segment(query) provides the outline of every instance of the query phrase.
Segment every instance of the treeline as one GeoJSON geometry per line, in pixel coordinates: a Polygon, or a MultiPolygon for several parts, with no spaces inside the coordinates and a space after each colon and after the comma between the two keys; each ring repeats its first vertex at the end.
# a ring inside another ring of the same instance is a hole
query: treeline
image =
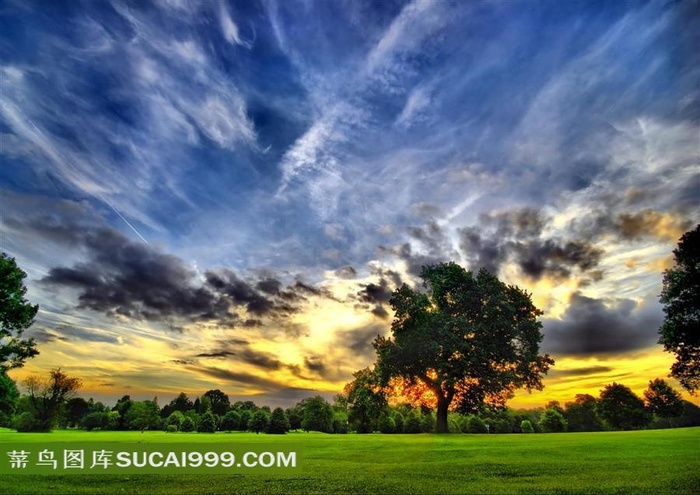
{"type": "MultiPolygon", "coordinates": [[[[425,405],[391,404],[383,390],[368,386],[358,378],[330,403],[320,396],[306,398],[287,409],[258,406],[252,401],[230,402],[228,395],[218,389],[210,390],[192,400],[183,392],[161,408],[157,399],[136,401],[126,394],[112,407],[96,401],[75,396],[81,381],[69,377],[59,370],[53,370],[46,380],[33,379],[25,383],[27,394],[20,396],[9,382],[0,382],[5,400],[0,406],[0,425],[14,428],[21,432],[48,431],[56,427],[90,430],[161,430],[169,432],[201,432],[205,433],[241,431],[274,434],[282,434],[292,431],[314,431],[339,434],[351,432],[362,433],[426,433],[435,431],[436,419],[434,408],[425,405]]],[[[553,401],[542,408],[524,410],[480,405],[470,414],[448,413],[448,431],[455,433],[527,433],[574,432],[700,426],[700,408],[685,400],[663,380],[658,379],[650,382],[643,398],[638,397],[625,385],[614,383],[605,387],[597,398],[587,394],[576,395],[574,400],[563,404],[553,401]]]]}

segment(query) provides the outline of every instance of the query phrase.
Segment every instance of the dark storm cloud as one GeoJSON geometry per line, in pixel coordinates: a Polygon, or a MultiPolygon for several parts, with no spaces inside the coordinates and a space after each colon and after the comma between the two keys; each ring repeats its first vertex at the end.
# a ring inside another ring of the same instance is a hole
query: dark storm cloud
{"type": "MultiPolygon", "coordinates": [[[[326,291],[298,281],[285,289],[280,281],[269,277],[257,282],[246,281],[230,270],[225,268],[205,271],[202,283],[194,269],[188,267],[182,259],[163,252],[147,244],[132,241],[116,230],[105,228],[87,230],[74,229],[71,241],[82,247],[87,253],[87,260],[68,267],[53,267],[42,280],[45,285],[70,287],[78,290],[79,308],[86,308],[112,315],[121,315],[138,319],[166,322],[174,318],[194,322],[211,321],[227,325],[258,326],[261,322],[259,317],[283,317],[299,310],[299,305],[311,297],[330,297],[326,291]],[[254,317],[241,322],[234,308],[243,308],[254,317]]],[[[169,322],[173,328],[180,328],[175,323],[169,322]]]]}
{"type": "Polygon", "coordinates": [[[226,350],[219,351],[207,352],[197,354],[193,357],[200,358],[225,358],[233,356],[236,354],[235,352],[226,350]]]}
{"type": "Polygon", "coordinates": [[[310,371],[322,376],[326,374],[327,370],[327,367],[322,357],[318,356],[308,356],[304,358],[304,366],[310,371]]]}
{"type": "Polygon", "coordinates": [[[606,374],[614,370],[614,368],[607,366],[589,366],[587,367],[578,368],[572,369],[567,369],[561,370],[554,368],[548,372],[549,376],[570,377],[587,376],[606,373],[606,374]]]}
{"type": "MultiPolygon", "coordinates": [[[[573,221],[572,228],[591,238],[600,238],[608,234],[612,234],[625,241],[634,241],[651,238],[664,238],[670,229],[682,232],[689,230],[693,224],[689,217],[681,212],[662,212],[650,209],[635,211],[625,211],[615,214],[611,214],[607,211],[597,210],[587,218],[573,221]]],[[[645,193],[634,191],[629,194],[633,199],[639,194],[645,193]]]]}
{"type": "Polygon", "coordinates": [[[356,295],[360,302],[357,306],[361,308],[368,309],[376,316],[383,319],[388,318],[389,314],[385,307],[391,298],[393,291],[388,280],[382,277],[378,284],[372,283],[361,285],[361,290],[356,295]]]}
{"type": "Polygon", "coordinates": [[[616,354],[646,348],[656,343],[658,339],[658,330],[663,318],[661,308],[653,301],[645,301],[644,306],[638,307],[636,302],[628,299],[622,299],[611,301],[614,305],[610,307],[605,305],[606,301],[583,296],[576,292],[572,297],[568,308],[562,320],[545,320],[543,348],[547,352],[560,355],[585,355],[616,354]]]}
{"type": "Polygon", "coordinates": [[[231,300],[223,293],[194,284],[196,273],[185,265],[182,259],[161,252],[148,245],[131,241],[122,234],[112,229],[101,228],[94,230],[81,232],[81,243],[88,253],[88,261],[78,263],[70,268],[60,267],[52,268],[42,280],[47,285],[72,287],[79,290],[79,306],[108,314],[116,314],[139,319],[157,321],[174,317],[184,318],[191,321],[215,320],[231,323],[237,318],[230,310],[231,300]]]}
{"type": "Polygon", "coordinates": [[[242,372],[235,372],[230,370],[211,367],[199,366],[190,366],[189,369],[215,378],[229,381],[237,384],[255,386],[263,389],[267,391],[275,391],[286,387],[282,383],[274,380],[242,372]]]}
{"type": "Polygon", "coordinates": [[[38,343],[49,343],[58,341],[62,341],[66,342],[70,340],[63,336],[55,334],[48,329],[38,328],[32,328],[27,334],[27,336],[32,338],[38,343]]]}
{"type": "Polygon", "coordinates": [[[518,265],[524,274],[534,279],[539,279],[547,275],[560,279],[568,277],[575,268],[585,273],[595,268],[600,261],[603,251],[584,239],[567,240],[559,238],[543,238],[544,229],[551,220],[540,211],[532,208],[522,208],[480,217],[480,225],[459,229],[460,247],[472,269],[485,268],[496,275],[504,263],[511,261],[518,265]]]}
{"type": "Polygon", "coordinates": [[[356,277],[357,273],[357,271],[353,267],[348,265],[348,266],[343,267],[336,270],[335,273],[338,277],[345,279],[351,279],[356,277]]]}
{"type": "Polygon", "coordinates": [[[336,346],[341,346],[350,349],[356,355],[368,358],[374,356],[375,352],[372,343],[377,336],[386,334],[388,326],[380,324],[370,324],[356,329],[339,332],[336,342],[336,346]]]}

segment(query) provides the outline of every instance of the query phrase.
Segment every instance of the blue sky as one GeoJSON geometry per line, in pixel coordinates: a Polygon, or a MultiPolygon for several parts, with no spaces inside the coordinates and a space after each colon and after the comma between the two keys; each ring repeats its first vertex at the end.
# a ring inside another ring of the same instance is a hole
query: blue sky
{"type": "Polygon", "coordinates": [[[452,259],[473,270],[483,266],[529,290],[545,314],[545,350],[559,359],[550,379],[549,395],[573,396],[572,390],[595,390],[614,378],[638,387],[666,372],[670,359],[655,342],[662,314],[658,299],[662,272],[680,235],[697,223],[700,201],[699,155],[700,75],[697,6],[693,2],[333,1],[194,2],[185,0],[60,2],[0,1],[0,52],[2,59],[0,114],[1,247],[28,272],[29,296],[43,308],[32,329],[43,353],[17,375],[58,366],[88,377],[88,391],[96,395],[200,393],[211,388],[278,402],[311,392],[338,392],[354,371],[373,362],[372,337],[387,332],[391,317],[386,295],[400,283],[414,283],[422,264],[452,259]]]}

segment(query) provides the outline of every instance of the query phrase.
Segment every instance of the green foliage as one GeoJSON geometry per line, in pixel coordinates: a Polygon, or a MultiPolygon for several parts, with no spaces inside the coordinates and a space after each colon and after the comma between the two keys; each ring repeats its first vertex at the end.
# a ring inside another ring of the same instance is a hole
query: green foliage
{"type": "Polygon", "coordinates": [[[298,405],[296,407],[290,408],[286,410],[286,414],[290,423],[290,430],[297,430],[301,429],[301,423],[303,416],[303,412],[298,405]]]}
{"type": "Polygon", "coordinates": [[[691,392],[700,388],[700,313],[698,309],[700,305],[700,223],[695,229],[684,234],[679,241],[678,247],[674,251],[675,266],[664,273],[663,288],[659,299],[664,305],[665,319],[659,331],[660,335],[659,343],[663,344],[665,350],[676,355],[676,360],[671,369],[671,375],[678,380],[685,389],[691,392]]]}
{"type": "Polygon", "coordinates": [[[330,433],[333,431],[333,420],[334,418],[333,411],[329,403],[321,396],[304,399],[299,403],[303,412],[303,416],[301,426],[305,431],[316,431],[330,433]]]}
{"type": "Polygon", "coordinates": [[[565,432],[567,429],[567,424],[566,420],[561,412],[555,408],[547,408],[543,413],[540,419],[539,425],[542,432],[547,433],[565,432]]]}
{"type": "Polygon", "coordinates": [[[203,396],[209,399],[211,410],[213,413],[219,416],[224,416],[230,407],[230,401],[228,395],[218,389],[210,390],[206,391],[203,396]]]}
{"type": "Polygon", "coordinates": [[[185,417],[180,428],[182,432],[190,432],[195,431],[196,427],[195,421],[189,416],[185,416],[185,417]]]}
{"type": "Polygon", "coordinates": [[[143,431],[147,429],[159,429],[160,425],[160,410],[155,400],[150,401],[145,401],[135,402],[131,405],[126,414],[125,421],[128,428],[132,430],[138,430],[143,431]]]}
{"type": "Polygon", "coordinates": [[[568,431],[573,432],[600,431],[604,429],[603,424],[597,413],[597,401],[593,396],[586,394],[576,394],[574,402],[566,402],[564,415],[567,421],[568,431]]]}
{"type": "Polygon", "coordinates": [[[410,433],[412,434],[421,432],[421,419],[420,415],[416,409],[411,410],[405,418],[404,429],[404,433],[410,433]]]}
{"type": "Polygon", "coordinates": [[[466,424],[466,433],[479,434],[484,433],[488,433],[488,429],[485,422],[479,417],[474,415],[470,415],[467,419],[466,424]]]}
{"type": "Polygon", "coordinates": [[[426,433],[431,433],[435,432],[436,426],[436,420],[434,415],[429,413],[421,415],[421,419],[420,426],[421,432],[426,433]]]}
{"type": "Polygon", "coordinates": [[[234,410],[229,410],[223,417],[220,424],[220,430],[227,431],[232,431],[240,429],[241,418],[241,414],[234,410]]]}
{"type": "Polygon", "coordinates": [[[31,376],[24,381],[28,396],[29,412],[36,420],[32,423],[39,428],[37,431],[49,431],[55,426],[66,401],[73,397],[82,384],[81,380],[77,378],[71,378],[59,369],[52,369],[47,377],[42,377],[35,375],[31,376]]]}
{"type": "Polygon", "coordinates": [[[217,429],[218,425],[218,421],[216,416],[210,410],[202,415],[201,419],[197,427],[197,431],[201,433],[215,433],[217,429]]]}
{"type": "Polygon", "coordinates": [[[251,429],[250,426],[251,420],[252,422],[253,412],[248,409],[244,409],[241,413],[240,419],[239,430],[242,431],[247,431],[251,429]]]}
{"type": "Polygon", "coordinates": [[[404,417],[400,412],[396,411],[393,415],[395,426],[396,433],[403,433],[405,428],[405,421],[404,417]]]}
{"type": "Polygon", "coordinates": [[[272,411],[266,431],[271,434],[286,434],[290,430],[290,426],[289,421],[283,409],[279,407],[272,411]]]}
{"type": "Polygon", "coordinates": [[[174,424],[168,424],[165,431],[168,433],[175,433],[179,431],[178,427],[174,424]]]}
{"type": "Polygon", "coordinates": [[[340,411],[336,410],[334,413],[333,422],[333,426],[332,431],[336,434],[344,434],[348,433],[349,428],[348,421],[348,416],[344,411],[340,411]]]}
{"type": "Polygon", "coordinates": [[[266,431],[269,421],[269,417],[266,411],[262,410],[257,410],[253,415],[248,427],[249,430],[258,434],[262,432],[266,431]]]}
{"type": "Polygon", "coordinates": [[[133,403],[129,395],[125,395],[120,398],[112,409],[119,414],[119,419],[118,430],[125,430],[130,429],[126,420],[126,416],[133,403]]]}
{"type": "Polygon", "coordinates": [[[89,413],[82,418],[80,425],[84,430],[91,431],[97,429],[105,429],[108,425],[109,418],[107,412],[93,412],[89,413]]]}
{"type": "Polygon", "coordinates": [[[421,382],[437,396],[437,432],[447,432],[447,412],[453,400],[465,408],[473,409],[475,405],[487,401],[498,403],[516,388],[542,389],[541,377],[554,362],[549,356],[538,356],[539,346],[542,339],[541,323],[536,319],[543,313],[532,304],[530,295],[517,287],[504,284],[486,270],[481,270],[476,277],[455,263],[444,263],[425,267],[420,275],[428,292],[414,290],[405,285],[395,291],[390,301],[395,313],[392,329],[392,338],[378,337],[373,344],[378,356],[377,366],[384,384],[394,377],[400,377],[412,383],[421,382]]]}
{"type": "Polygon", "coordinates": [[[390,433],[395,433],[396,425],[394,420],[389,414],[385,413],[379,417],[378,424],[378,428],[381,433],[389,434],[390,433]]]}
{"type": "Polygon", "coordinates": [[[670,418],[680,416],[683,410],[682,396],[662,379],[656,379],[649,382],[649,387],[644,391],[644,396],[647,407],[651,412],[662,418],[670,418]]]}
{"type": "Polygon", "coordinates": [[[90,410],[90,404],[84,399],[80,397],[76,397],[66,401],[64,412],[64,420],[67,427],[70,427],[79,425],[84,416],[90,412],[97,412],[90,410]]]}
{"type": "Polygon", "coordinates": [[[651,421],[651,413],[646,409],[643,401],[627,387],[621,384],[614,383],[605,387],[601,393],[600,398],[597,404],[597,410],[600,417],[613,429],[624,430],[640,429],[646,427],[651,421]]]}
{"type": "Polygon", "coordinates": [[[166,422],[166,426],[175,426],[176,430],[180,430],[185,417],[183,413],[179,411],[175,411],[167,417],[166,422]]]}
{"type": "Polygon", "coordinates": [[[36,342],[32,339],[23,339],[22,336],[24,331],[31,326],[38,311],[38,305],[31,305],[24,297],[26,293],[26,288],[23,281],[26,276],[25,272],[18,267],[14,259],[9,257],[6,253],[0,253],[0,373],[4,373],[10,369],[22,367],[27,359],[34,357],[39,353],[36,349],[36,342]]]}
{"type": "Polygon", "coordinates": [[[19,393],[15,383],[4,371],[0,371],[0,426],[10,426],[12,421],[12,417],[16,409],[19,397],[19,393]]]}
{"type": "Polygon", "coordinates": [[[173,412],[178,411],[184,414],[185,413],[190,410],[193,409],[194,405],[192,401],[188,397],[186,393],[181,393],[168,404],[164,406],[161,412],[161,416],[166,418],[170,416],[173,412]]]}
{"type": "Polygon", "coordinates": [[[532,424],[531,421],[527,420],[522,420],[520,424],[520,429],[522,433],[531,434],[529,433],[534,433],[534,429],[532,424]]]}
{"type": "Polygon", "coordinates": [[[39,419],[34,413],[26,411],[14,417],[13,427],[19,432],[46,432],[51,431],[53,424],[49,421],[39,419]]]}
{"type": "Polygon", "coordinates": [[[349,413],[348,419],[353,424],[353,429],[359,433],[369,433],[375,430],[377,424],[377,420],[387,407],[387,399],[386,394],[380,384],[380,378],[375,369],[365,368],[355,372],[353,375],[355,379],[346,386],[344,390],[346,397],[346,401],[349,413]]]}

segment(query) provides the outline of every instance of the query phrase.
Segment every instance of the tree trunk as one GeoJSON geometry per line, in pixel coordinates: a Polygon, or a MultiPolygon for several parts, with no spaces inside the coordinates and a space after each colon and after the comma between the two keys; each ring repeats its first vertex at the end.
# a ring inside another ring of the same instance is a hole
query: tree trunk
{"type": "Polygon", "coordinates": [[[442,393],[438,398],[437,410],[436,429],[436,433],[448,433],[449,431],[447,417],[448,409],[451,401],[451,397],[447,398],[442,396],[442,393]]]}

